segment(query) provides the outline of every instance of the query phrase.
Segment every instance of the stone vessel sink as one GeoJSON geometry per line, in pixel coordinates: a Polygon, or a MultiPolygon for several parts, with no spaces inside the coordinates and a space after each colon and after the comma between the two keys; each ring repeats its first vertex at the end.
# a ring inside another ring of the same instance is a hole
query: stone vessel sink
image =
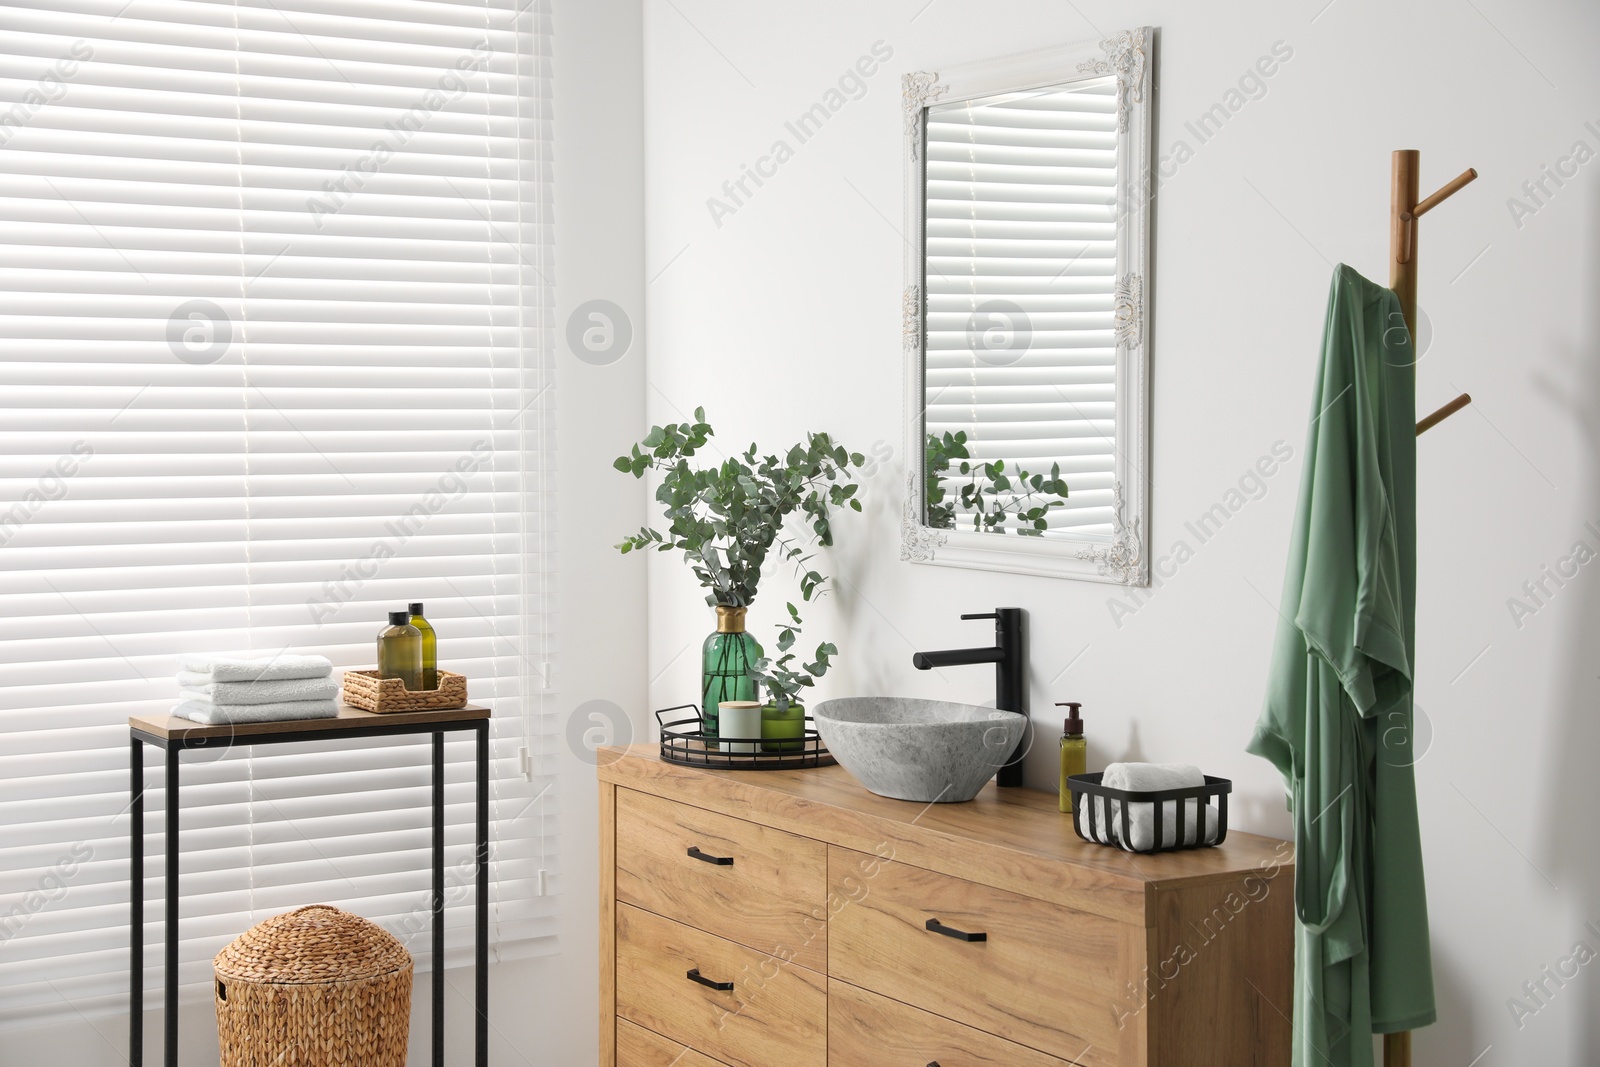
{"type": "Polygon", "coordinates": [[[833,757],[867,789],[882,796],[918,803],[970,801],[1013,752],[1026,727],[1026,718],[1018,713],[951,702],[913,698],[852,697],[827,700],[811,708],[816,728],[833,757]]]}

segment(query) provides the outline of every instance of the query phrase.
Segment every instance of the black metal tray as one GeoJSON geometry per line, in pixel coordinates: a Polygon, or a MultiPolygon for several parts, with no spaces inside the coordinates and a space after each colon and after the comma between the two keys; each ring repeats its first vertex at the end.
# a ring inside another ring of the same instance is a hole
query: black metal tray
{"type": "Polygon", "coordinates": [[[725,738],[706,735],[703,715],[698,705],[686,704],[654,712],[660,731],[660,758],[665,762],[695,767],[736,770],[782,770],[833,766],[836,762],[812,725],[813,718],[806,715],[802,738],[795,739],[725,738]],[[754,744],[754,751],[729,751],[730,744],[754,744]],[[671,718],[682,713],[690,713],[682,717],[671,718]]]}

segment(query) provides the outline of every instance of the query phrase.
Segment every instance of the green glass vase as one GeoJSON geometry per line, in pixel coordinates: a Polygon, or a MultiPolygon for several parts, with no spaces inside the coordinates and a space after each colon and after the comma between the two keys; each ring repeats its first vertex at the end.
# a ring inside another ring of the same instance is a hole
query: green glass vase
{"type": "Polygon", "coordinates": [[[763,654],[760,644],[744,628],[746,608],[716,606],[717,630],[705,639],[702,651],[702,697],[701,704],[706,736],[718,737],[718,707],[721,702],[733,700],[749,701],[758,699],[758,684],[749,674],[749,670],[763,654]]]}

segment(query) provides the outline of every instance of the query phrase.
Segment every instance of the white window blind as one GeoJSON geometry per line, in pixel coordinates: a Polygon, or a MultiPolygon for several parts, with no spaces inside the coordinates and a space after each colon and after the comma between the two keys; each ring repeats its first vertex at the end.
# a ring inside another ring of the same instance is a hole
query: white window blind
{"type": "MultiPolygon", "coordinates": [[[[386,611],[420,599],[439,633],[440,667],[467,674],[472,700],[494,707],[491,935],[500,954],[550,950],[557,877],[544,704],[554,646],[548,597],[551,451],[548,12],[519,0],[44,0],[0,4],[0,860],[0,1020],[37,1019],[126,994],[129,714],[167,711],[174,701],[174,656],[182,651],[326,653],[338,668],[371,666],[386,611]]],[[[428,966],[430,745],[424,740],[316,743],[185,755],[182,803],[183,978],[206,981],[212,954],[255,921],[305,903],[332,902],[384,923],[428,966]]],[[[472,742],[448,745],[449,946],[464,951],[471,939],[472,742]]],[[[160,963],[164,778],[155,749],[147,750],[147,962],[160,963]]]]}
{"type": "MultiPolygon", "coordinates": [[[[1116,360],[1115,340],[1117,125],[1114,77],[929,106],[926,124],[925,430],[933,434],[965,432],[973,462],[999,460],[1046,477],[1057,462],[1071,492],[1065,505],[1049,512],[1049,532],[1070,531],[1074,537],[1111,536],[1114,473],[1116,360]]],[[[949,502],[968,480],[953,470],[944,480],[949,502]]]]}

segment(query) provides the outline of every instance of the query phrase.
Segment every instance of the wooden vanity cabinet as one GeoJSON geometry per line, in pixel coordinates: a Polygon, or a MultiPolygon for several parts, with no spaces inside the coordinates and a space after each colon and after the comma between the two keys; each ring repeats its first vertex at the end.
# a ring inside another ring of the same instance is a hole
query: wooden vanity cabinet
{"type": "Polygon", "coordinates": [[[1140,857],[1080,841],[1050,794],[988,787],[971,803],[923,806],[874,796],[838,767],[793,771],[710,771],[662,763],[653,746],[603,750],[601,766],[601,1067],[1086,1067],[1288,1067],[1292,968],[1292,852],[1287,843],[1232,831],[1218,848],[1140,857]]]}

